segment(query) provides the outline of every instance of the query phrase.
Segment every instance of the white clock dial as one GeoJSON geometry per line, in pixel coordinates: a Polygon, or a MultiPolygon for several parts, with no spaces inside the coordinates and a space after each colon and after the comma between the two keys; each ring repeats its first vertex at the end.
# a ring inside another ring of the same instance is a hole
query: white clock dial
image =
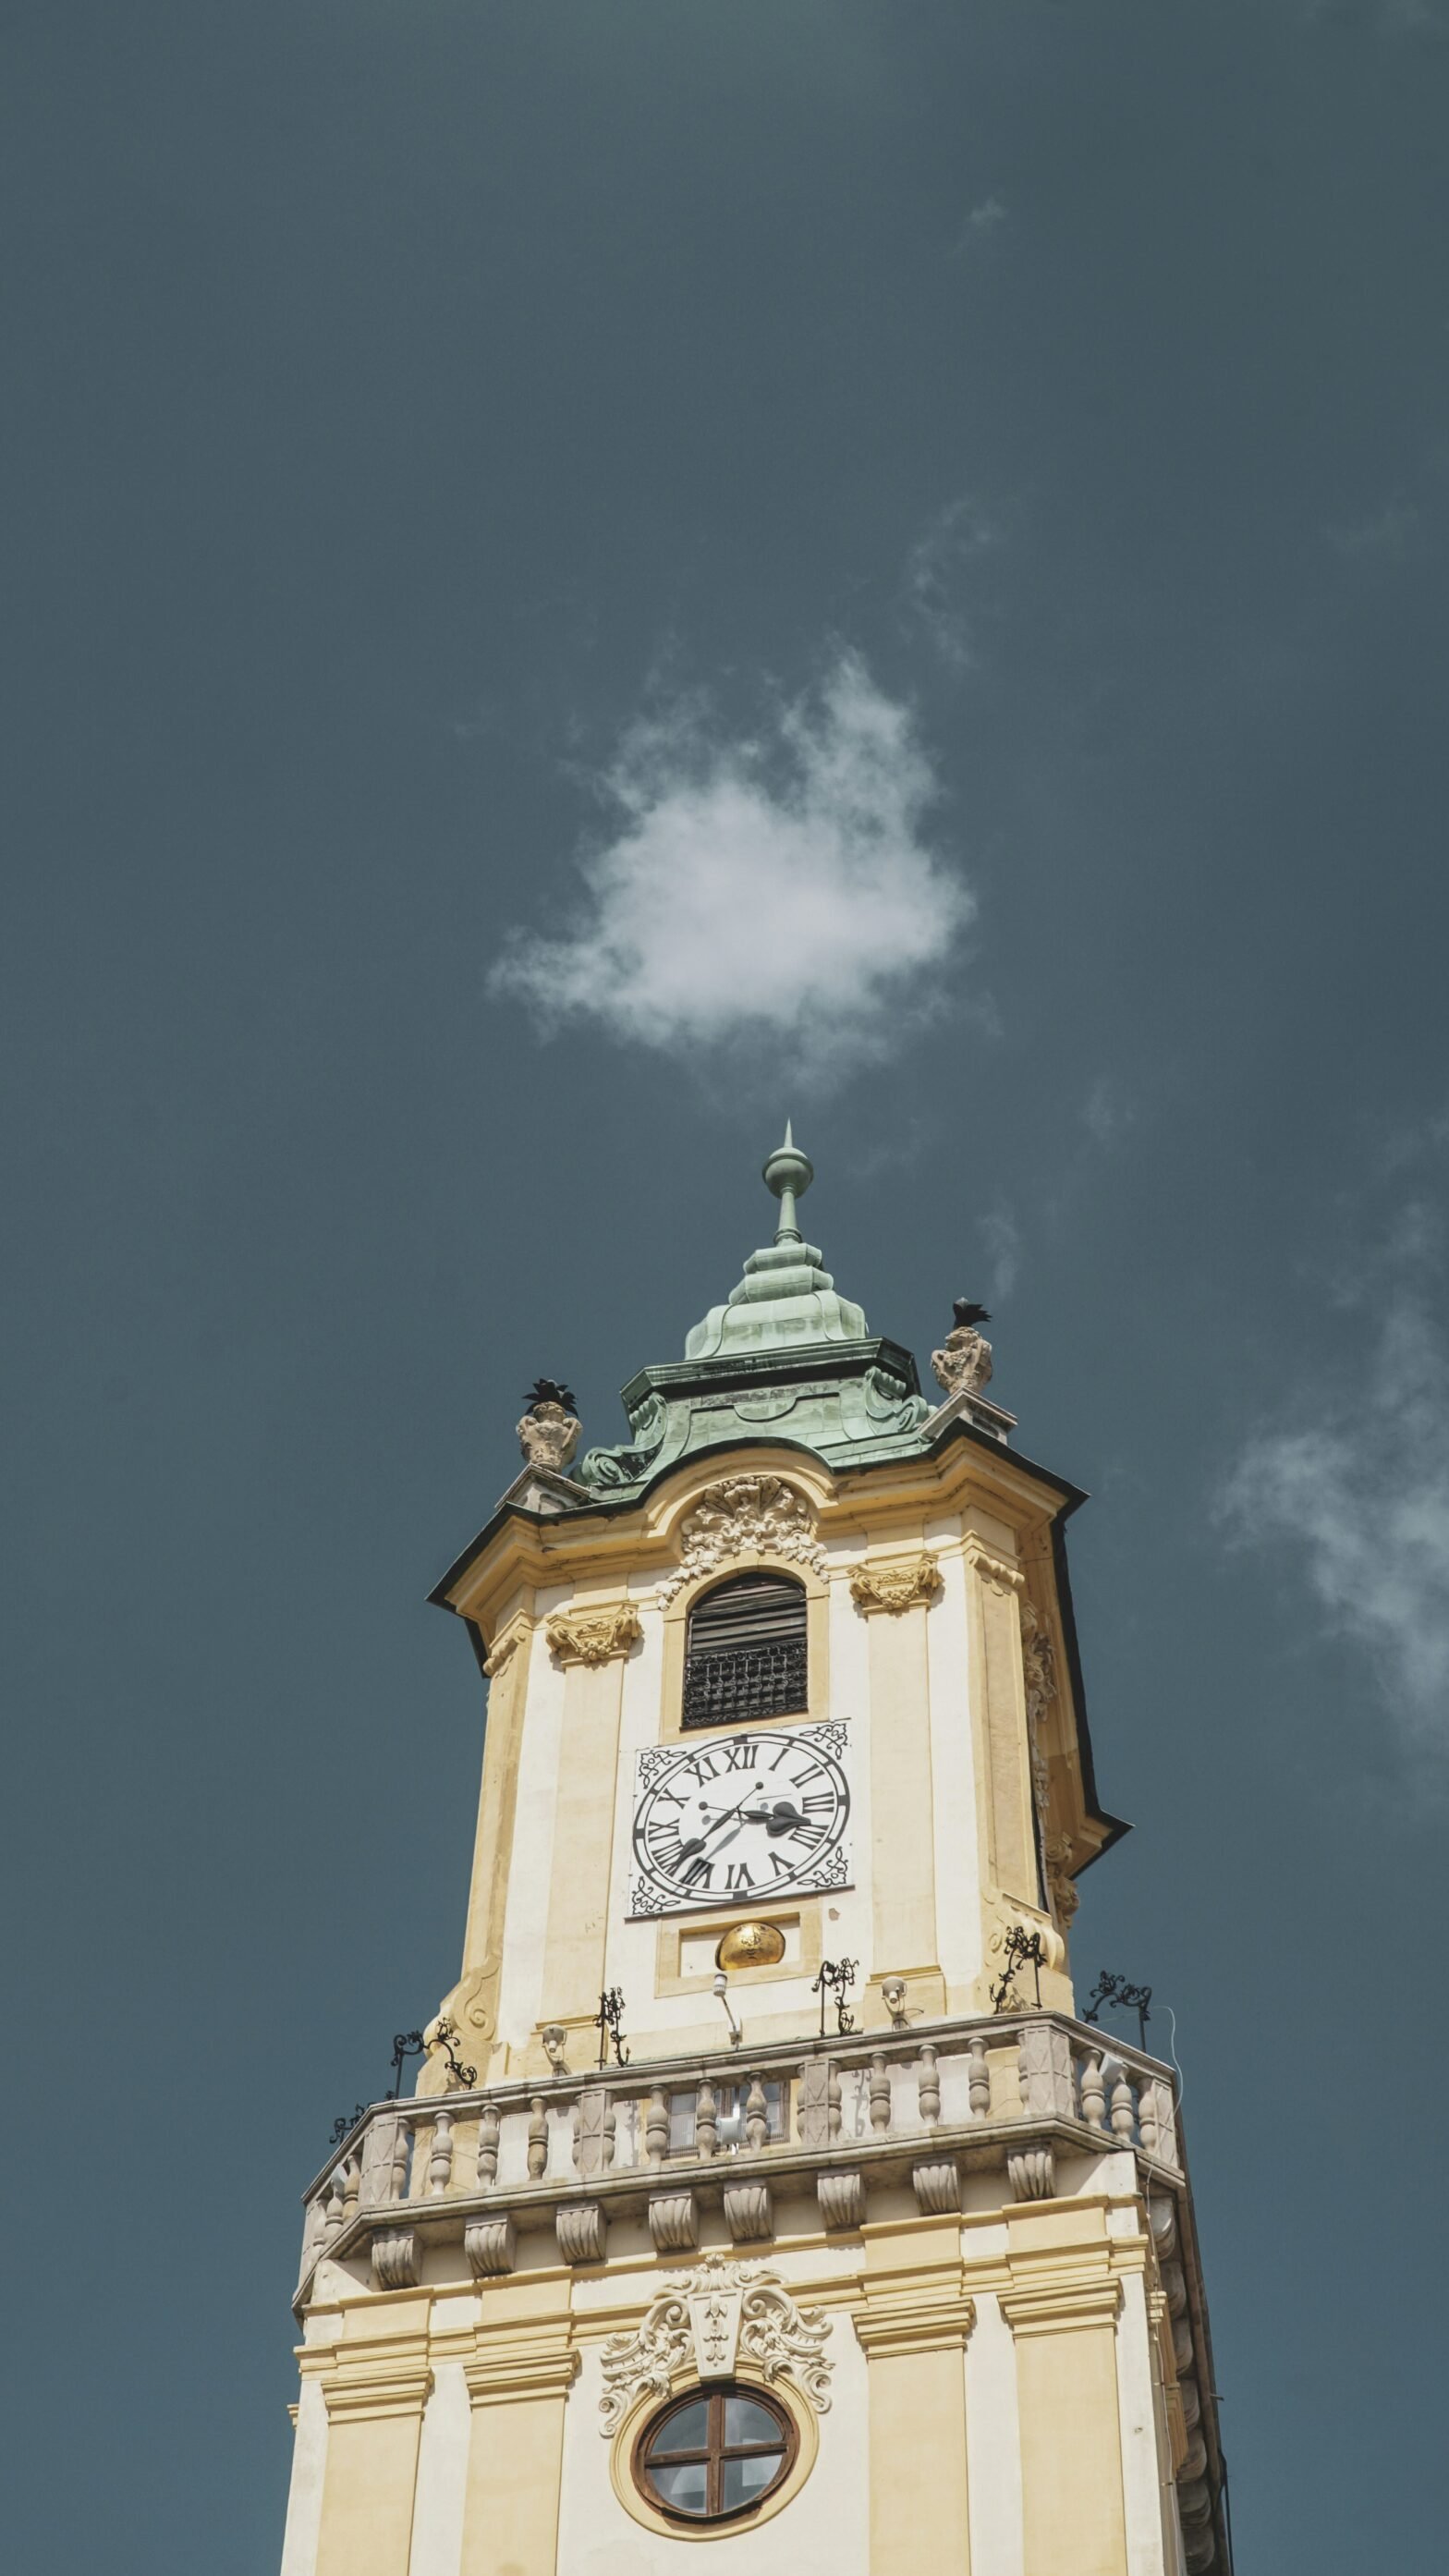
{"type": "Polygon", "coordinates": [[[752,1903],[850,1884],[849,1805],[845,1727],[828,1722],[791,1729],[761,1726],[649,1750],[637,1754],[630,1901],[631,1917],[702,1907],[752,1903]]]}

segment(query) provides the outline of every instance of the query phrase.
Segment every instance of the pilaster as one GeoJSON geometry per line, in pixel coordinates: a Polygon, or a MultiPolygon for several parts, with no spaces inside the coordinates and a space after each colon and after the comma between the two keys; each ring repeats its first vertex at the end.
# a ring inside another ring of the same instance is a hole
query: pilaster
{"type": "Polygon", "coordinates": [[[1024,2554],[1029,2576],[1126,2576],[1127,2560],[1115,2335],[1122,2296],[1101,2209],[1044,2202],[1010,2221],[1010,2287],[1001,2295],[1001,2309],[1015,2340],[1022,2463],[1024,2554]]]}
{"type": "Polygon", "coordinates": [[[867,2231],[861,2302],[854,2315],[855,2332],[869,2364],[870,2576],[916,2576],[923,2566],[968,2576],[970,2564],[964,2353],[974,2314],[973,2301],[965,2294],[959,2221],[945,2220],[938,2226],[898,2233],[867,2231]]]}
{"type": "Polygon", "coordinates": [[[556,2569],[565,2405],[580,2362],[573,2343],[566,2282],[512,2283],[487,2292],[473,2353],[463,2367],[472,2413],[464,2544],[460,2576],[499,2576],[516,2568],[521,2576],[553,2576],[556,2569]]]}
{"type": "Polygon", "coordinates": [[[346,2313],[342,2339],[319,2380],[329,2422],[316,2567],[317,2576],[407,2576],[421,2424],[433,2377],[428,2351],[428,2301],[383,2299],[346,2313]]]}

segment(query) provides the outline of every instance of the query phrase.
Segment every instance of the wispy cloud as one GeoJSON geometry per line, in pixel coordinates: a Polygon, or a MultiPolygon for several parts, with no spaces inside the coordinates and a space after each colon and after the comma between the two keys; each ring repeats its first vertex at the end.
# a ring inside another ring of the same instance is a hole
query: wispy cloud
{"type": "Polygon", "coordinates": [[[988,240],[1007,222],[1009,211],[1005,203],[994,194],[990,194],[969,211],[957,244],[958,251],[968,251],[988,240]]]}
{"type": "Polygon", "coordinates": [[[1117,1144],[1135,1122],[1136,1112],[1124,1087],[1112,1075],[1101,1075],[1094,1081],[1082,1106],[1082,1119],[1093,1142],[1105,1149],[1117,1144]]]}
{"type": "Polygon", "coordinates": [[[942,659],[960,672],[970,668],[977,660],[972,622],[973,586],[984,562],[1004,541],[1000,521],[974,496],[962,495],[945,506],[930,523],[907,557],[904,588],[907,619],[924,630],[942,659]]]}
{"type": "Polygon", "coordinates": [[[1369,562],[1401,561],[1418,549],[1423,533],[1422,513],[1414,503],[1399,493],[1362,521],[1328,525],[1324,533],[1332,547],[1347,559],[1369,562]]]}
{"type": "Polygon", "coordinates": [[[921,837],[937,783],[908,709],[879,690],[859,656],[842,651],[809,697],[777,708],[755,737],[726,737],[702,700],[681,701],[631,727],[598,787],[616,825],[607,843],[580,858],[580,906],[561,936],[515,929],[489,981],[493,992],[522,999],[545,1034],[569,1023],[593,1024],[611,1037],[696,1061],[702,1051],[765,1046],[772,1074],[785,1069],[817,1082],[892,1049],[937,1000],[945,968],[976,909],[964,881],[921,837]]]}
{"type": "Polygon", "coordinates": [[[987,1294],[993,1301],[1009,1296],[1019,1272],[1022,1244],[1021,1230],[1006,1207],[999,1206],[980,1218],[979,1229],[985,1243],[990,1267],[987,1294]]]}
{"type": "Polygon", "coordinates": [[[1305,1581],[1323,1633],[1359,1648],[1402,1750],[1421,1765],[1449,1753],[1449,1348],[1430,1293],[1430,1272],[1442,1268],[1442,1225],[1436,1209],[1419,1201],[1401,1209],[1376,1270],[1386,1280],[1381,1318],[1370,1337],[1357,1315],[1343,1335],[1343,1364],[1334,1383],[1246,1442],[1221,1496],[1221,1518],[1239,1541],[1278,1551],[1305,1581]]]}

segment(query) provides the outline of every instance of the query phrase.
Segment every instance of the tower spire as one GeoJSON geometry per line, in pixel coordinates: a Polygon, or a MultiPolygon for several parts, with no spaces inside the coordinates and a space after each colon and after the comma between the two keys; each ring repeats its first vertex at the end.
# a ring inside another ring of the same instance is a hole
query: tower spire
{"type": "Polygon", "coordinates": [[[803,1241],[796,1219],[796,1203],[809,1187],[814,1176],[809,1158],[794,1145],[791,1121],[787,1120],[784,1141],[767,1159],[762,1174],[767,1187],[780,1203],[780,1217],[774,1240],[778,1243],[797,1243],[803,1241]]]}

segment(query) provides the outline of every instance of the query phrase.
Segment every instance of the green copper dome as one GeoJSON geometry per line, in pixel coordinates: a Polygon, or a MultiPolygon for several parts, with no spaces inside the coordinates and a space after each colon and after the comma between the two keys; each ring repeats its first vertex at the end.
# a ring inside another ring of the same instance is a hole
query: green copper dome
{"type": "Polygon", "coordinates": [[[869,1331],[862,1308],[836,1294],[832,1276],[821,1268],[821,1252],[805,1242],[795,1221],[796,1202],[813,1180],[813,1165],[794,1145],[788,1121],[784,1144],[769,1157],[762,1171],[767,1186],[781,1202],[780,1221],[772,1244],[751,1254],[744,1264],[744,1276],[725,1303],[714,1307],[688,1334],[685,1347],[687,1359],[714,1358],[722,1354],[863,1340],[869,1331]]]}
{"type": "Polygon", "coordinates": [[[919,1452],[918,1425],[932,1409],[920,1391],[914,1360],[901,1346],[870,1336],[863,1309],[838,1294],[816,1248],[805,1241],[796,1222],[796,1204],[813,1179],[813,1168],[787,1128],[785,1139],[764,1165],[763,1178],[781,1207],[773,1243],[749,1255],[739,1285],[687,1334],[684,1361],[647,1367],[622,1391],[632,1437],[625,1446],[591,1449],[572,1473],[585,1486],[612,1491],[639,1489],[664,1469],[699,1450],[771,1439],[809,1449],[832,1465],[860,1464],[919,1452]]]}

